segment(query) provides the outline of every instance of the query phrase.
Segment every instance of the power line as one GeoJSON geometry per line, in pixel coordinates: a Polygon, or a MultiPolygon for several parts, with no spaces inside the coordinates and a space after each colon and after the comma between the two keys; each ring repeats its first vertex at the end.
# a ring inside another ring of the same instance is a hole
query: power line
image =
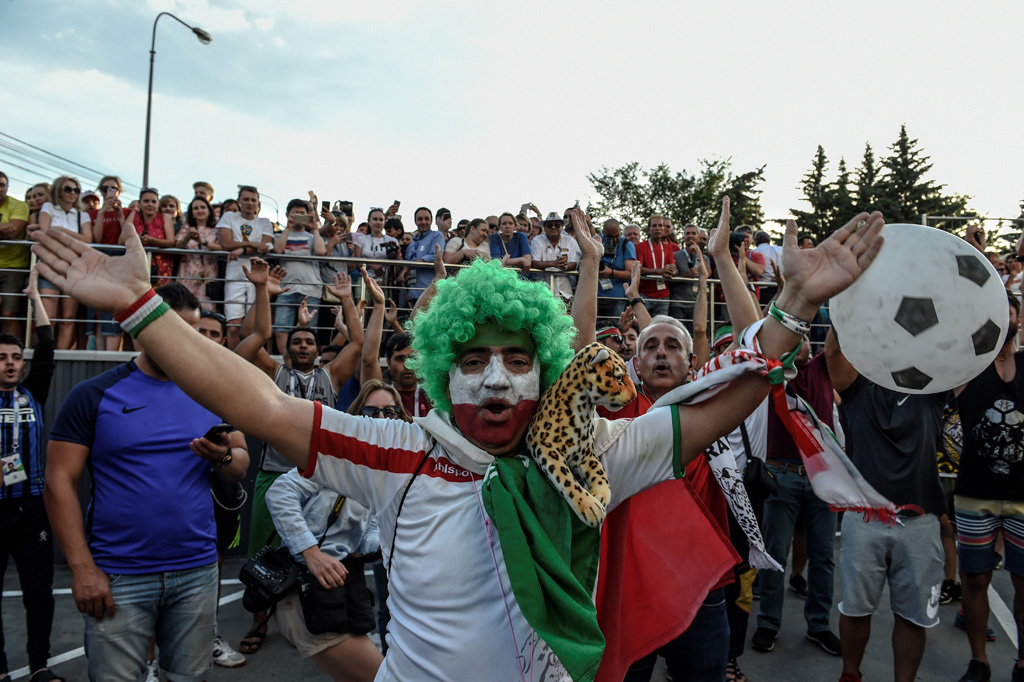
{"type": "MultiPolygon", "coordinates": [[[[100,178],[110,174],[84,165],[72,160],[39,147],[8,134],[0,131],[0,136],[7,138],[27,147],[89,172],[100,178]]],[[[122,185],[142,189],[139,185],[122,180],[122,185]]]]}

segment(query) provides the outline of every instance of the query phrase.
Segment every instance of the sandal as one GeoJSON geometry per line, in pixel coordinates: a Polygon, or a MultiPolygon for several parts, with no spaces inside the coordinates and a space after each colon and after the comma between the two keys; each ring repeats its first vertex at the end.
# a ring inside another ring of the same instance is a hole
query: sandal
{"type": "Polygon", "coordinates": [[[59,677],[47,668],[43,668],[38,670],[28,678],[28,682],[66,682],[63,678],[59,677]]]}
{"type": "Polygon", "coordinates": [[[254,654],[260,649],[268,633],[269,618],[268,618],[255,625],[243,638],[239,647],[239,651],[244,654],[254,654]]]}
{"type": "Polygon", "coordinates": [[[725,682],[748,682],[746,677],[739,667],[736,658],[730,658],[727,663],[725,682]]]}

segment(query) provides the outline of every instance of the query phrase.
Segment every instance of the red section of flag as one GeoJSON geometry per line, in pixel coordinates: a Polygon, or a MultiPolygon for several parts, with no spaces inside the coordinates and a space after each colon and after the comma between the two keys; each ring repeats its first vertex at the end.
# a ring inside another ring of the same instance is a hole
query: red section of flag
{"type": "Polygon", "coordinates": [[[625,501],[609,514],[602,528],[600,567],[596,598],[599,623],[608,643],[595,682],[621,682],[630,665],[683,633],[689,626],[708,593],[740,560],[724,532],[719,529],[711,514],[686,480],[663,482],[625,501]]]}

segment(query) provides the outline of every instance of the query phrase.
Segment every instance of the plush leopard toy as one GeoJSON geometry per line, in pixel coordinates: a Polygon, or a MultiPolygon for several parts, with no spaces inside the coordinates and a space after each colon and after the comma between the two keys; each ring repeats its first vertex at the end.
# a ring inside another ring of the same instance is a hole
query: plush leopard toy
{"type": "Polygon", "coordinates": [[[614,410],[624,407],[636,397],[636,390],[623,360],[607,347],[599,343],[593,343],[580,350],[555,382],[545,391],[527,430],[526,443],[531,456],[554,485],[563,495],[578,518],[589,526],[596,527],[603,521],[610,498],[609,482],[602,464],[594,455],[594,409],[598,404],[614,410]]]}

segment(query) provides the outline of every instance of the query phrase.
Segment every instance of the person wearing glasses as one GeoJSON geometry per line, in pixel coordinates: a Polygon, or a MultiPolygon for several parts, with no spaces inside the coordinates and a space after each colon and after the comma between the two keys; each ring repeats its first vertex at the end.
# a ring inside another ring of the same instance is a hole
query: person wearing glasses
{"type": "MultiPolygon", "coordinates": [[[[50,200],[41,206],[39,218],[39,229],[44,231],[53,226],[65,228],[74,234],[79,240],[89,243],[92,239],[92,221],[80,204],[81,186],[77,178],[62,176],[53,181],[50,200]]],[[[47,314],[50,319],[56,320],[56,347],[60,350],[70,349],[74,339],[74,322],[78,306],[77,301],[70,297],[57,298],[60,292],[54,284],[44,279],[40,279],[39,288],[47,314]]]]}

